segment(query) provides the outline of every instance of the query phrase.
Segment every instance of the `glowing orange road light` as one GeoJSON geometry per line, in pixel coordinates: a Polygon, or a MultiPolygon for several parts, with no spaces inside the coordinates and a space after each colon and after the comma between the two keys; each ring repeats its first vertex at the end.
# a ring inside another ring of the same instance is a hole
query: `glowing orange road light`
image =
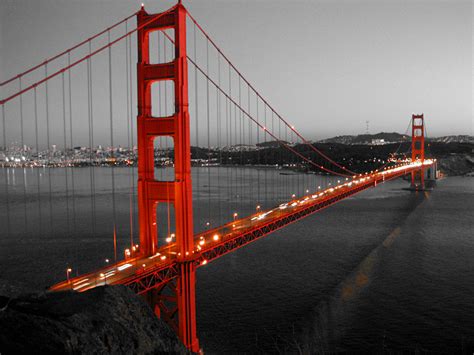
{"type": "Polygon", "coordinates": [[[256,211],[258,212],[260,210],[261,206],[259,205],[256,206],[256,211]]]}
{"type": "Polygon", "coordinates": [[[297,196],[294,194],[292,194],[292,198],[295,198],[297,196]]]}
{"type": "Polygon", "coordinates": [[[213,239],[214,241],[218,241],[219,239],[219,235],[218,234],[214,234],[213,239]]]}
{"type": "Polygon", "coordinates": [[[70,274],[72,271],[72,269],[71,268],[67,268],[66,272],[67,276],[67,281],[69,284],[70,280],[70,274]]]}
{"type": "Polygon", "coordinates": [[[104,283],[107,284],[107,281],[106,276],[107,278],[106,274],[102,273],[100,273],[100,278],[104,278],[104,283]]]}
{"type": "Polygon", "coordinates": [[[234,212],[233,217],[234,223],[236,219],[238,215],[238,213],[236,212],[234,212]]]}

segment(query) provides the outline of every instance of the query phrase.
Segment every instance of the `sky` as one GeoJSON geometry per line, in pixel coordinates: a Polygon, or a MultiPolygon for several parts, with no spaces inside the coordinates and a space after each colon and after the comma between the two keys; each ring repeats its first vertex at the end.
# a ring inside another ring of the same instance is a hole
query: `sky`
{"type": "MultiPolygon", "coordinates": [[[[370,133],[398,131],[404,133],[413,112],[425,114],[428,135],[473,134],[473,2],[464,0],[326,0],[298,1],[190,0],[183,3],[237,67],[278,112],[312,140],[339,135],[365,133],[368,120],[370,133]]],[[[128,0],[1,0],[0,5],[0,79],[5,79],[86,38],[139,9],[140,2],[128,0]]],[[[18,110],[13,102],[6,110],[8,135],[18,135],[18,110]]],[[[144,0],[145,7],[149,13],[160,12],[173,5],[173,1],[144,0]]],[[[95,90],[95,104],[108,99],[107,81],[99,79],[95,90]]],[[[117,109],[116,141],[125,141],[125,127],[119,117],[125,106],[119,105],[117,109]]],[[[77,93],[77,116],[87,116],[85,89],[77,93]]],[[[25,96],[25,123],[31,128],[32,96],[25,96]]],[[[108,140],[106,125],[102,130],[97,122],[96,142],[108,140]]],[[[77,129],[77,140],[86,142],[86,130],[81,123],[77,129]]],[[[123,75],[114,80],[114,88],[127,86],[123,75]]],[[[51,115],[60,114],[60,101],[51,104],[51,115]]],[[[98,119],[109,114],[99,108],[94,116],[98,119]]],[[[114,74],[124,71],[118,58],[114,74]]],[[[117,92],[117,101],[121,102],[127,99],[117,92]]],[[[53,124],[51,129],[60,132],[59,124],[53,124]]],[[[77,82],[83,81],[84,74],[78,75],[77,82]]]]}

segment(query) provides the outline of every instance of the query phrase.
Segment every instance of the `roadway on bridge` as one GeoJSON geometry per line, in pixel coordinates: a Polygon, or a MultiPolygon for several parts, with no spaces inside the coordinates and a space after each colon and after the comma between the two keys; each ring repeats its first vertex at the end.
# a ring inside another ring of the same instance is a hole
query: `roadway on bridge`
{"type": "MultiPolygon", "coordinates": [[[[375,186],[377,181],[389,180],[408,173],[421,167],[420,161],[396,166],[379,172],[377,171],[370,174],[358,175],[351,180],[326,189],[316,191],[299,199],[293,199],[272,209],[259,212],[244,218],[238,219],[221,227],[195,235],[194,257],[198,259],[201,265],[206,264],[207,260],[203,259],[200,255],[216,246],[267,223],[272,220],[281,219],[307,207],[321,202],[329,196],[333,197],[344,194],[362,184],[366,185],[371,184],[375,186]]],[[[108,266],[94,272],[66,280],[51,287],[50,291],[61,291],[72,290],[80,292],[108,284],[121,284],[125,280],[148,273],[151,269],[156,270],[175,263],[178,256],[177,244],[171,241],[160,248],[156,254],[149,256],[132,257],[117,263],[108,266]]],[[[425,160],[424,165],[432,164],[431,160],[425,160]]]]}

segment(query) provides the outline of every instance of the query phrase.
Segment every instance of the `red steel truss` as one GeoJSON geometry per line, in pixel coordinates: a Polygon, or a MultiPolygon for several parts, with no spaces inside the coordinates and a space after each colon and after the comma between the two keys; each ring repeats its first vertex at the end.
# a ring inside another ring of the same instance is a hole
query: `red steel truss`
{"type": "MultiPolygon", "coordinates": [[[[354,185],[350,188],[346,187],[336,190],[329,196],[317,199],[313,202],[306,204],[297,210],[269,220],[266,224],[260,224],[254,228],[249,228],[234,235],[230,232],[228,236],[223,236],[221,242],[203,248],[199,255],[197,255],[194,264],[196,268],[205,265],[210,262],[269,234],[299,220],[360,192],[375,186],[379,183],[403,176],[420,169],[420,167],[412,167],[383,175],[377,175],[372,178],[368,178],[365,182],[354,185]]],[[[171,261],[166,265],[160,264],[155,268],[149,268],[145,271],[122,280],[120,283],[129,286],[132,290],[138,294],[143,294],[155,288],[160,287],[174,279],[179,277],[179,270],[177,262],[171,261]]]]}

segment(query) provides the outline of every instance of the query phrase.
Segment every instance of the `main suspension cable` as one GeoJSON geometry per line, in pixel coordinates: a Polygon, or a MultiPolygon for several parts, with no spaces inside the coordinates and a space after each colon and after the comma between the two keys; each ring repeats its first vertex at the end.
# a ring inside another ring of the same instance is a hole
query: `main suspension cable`
{"type": "MultiPolygon", "coordinates": [[[[69,70],[74,67],[99,53],[130,35],[142,29],[152,23],[156,21],[163,16],[173,11],[177,7],[173,5],[173,7],[164,12],[152,17],[150,20],[143,23],[139,26],[125,34],[120,36],[108,44],[104,45],[101,47],[86,55],[67,66],[60,69],[46,77],[15,93],[4,99],[0,100],[0,105],[3,105],[7,102],[18,96],[23,94],[28,91],[32,90],[34,87],[46,82],[54,77],[58,76],[62,72],[69,70]]],[[[91,39],[85,41],[90,43],[91,39]]],[[[47,61],[44,65],[47,66],[47,61]]]]}
{"type": "Polygon", "coordinates": [[[275,113],[277,117],[281,120],[307,145],[314,151],[330,162],[330,163],[347,172],[351,174],[356,174],[333,160],[325,154],[315,147],[298,132],[293,125],[289,124],[260,94],[250,83],[235,66],[211,38],[203,28],[199,24],[191,14],[187,10],[187,13],[191,20],[199,29],[202,33],[207,39],[215,48],[218,52],[228,63],[234,70],[247,84],[262,101],[275,113]]]}
{"type": "Polygon", "coordinates": [[[280,144],[284,147],[312,165],[320,169],[333,174],[346,177],[351,175],[336,172],[322,166],[314,162],[310,159],[306,157],[294,149],[277,137],[271,132],[269,132],[267,128],[261,124],[252,116],[240,106],[238,104],[234,99],[215,83],[215,81],[207,75],[204,70],[197,65],[192,59],[188,58],[188,59],[199,71],[202,75],[206,77],[209,82],[211,83],[225,96],[249,118],[263,130],[266,132],[280,144]]]}
{"type": "Polygon", "coordinates": [[[138,12],[136,12],[122,20],[114,24],[106,29],[71,47],[70,48],[59,53],[50,58],[47,59],[41,63],[37,64],[26,70],[0,83],[0,86],[3,86],[17,79],[21,80],[21,76],[22,77],[31,72],[32,72],[48,63],[50,63],[63,56],[66,54],[70,55],[71,52],[87,43],[87,42],[96,38],[116,27],[123,23],[129,19],[137,15],[138,12]]]}

